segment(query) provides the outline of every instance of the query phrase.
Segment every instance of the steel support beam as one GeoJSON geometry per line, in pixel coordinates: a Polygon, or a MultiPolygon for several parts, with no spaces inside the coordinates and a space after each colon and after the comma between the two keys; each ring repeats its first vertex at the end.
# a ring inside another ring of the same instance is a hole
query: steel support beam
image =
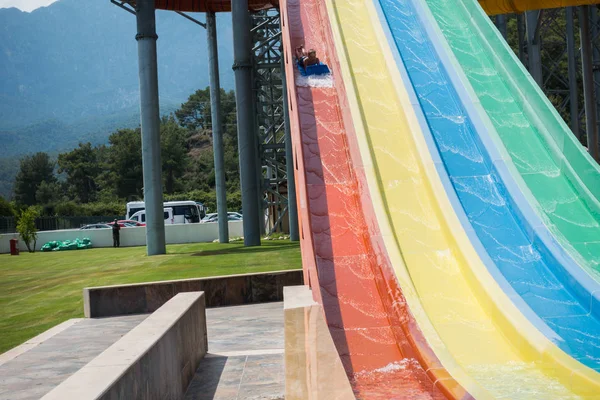
{"type": "Polygon", "coordinates": [[[574,15],[575,7],[566,7],[566,36],[567,50],[568,72],[569,94],[570,118],[570,126],[573,133],[580,140],[579,111],[577,76],[576,53],[575,41],[574,20],[574,15]]]}
{"type": "Polygon", "coordinates": [[[506,41],[507,38],[507,27],[506,16],[504,15],[497,15],[495,18],[495,22],[498,29],[506,41]]]}
{"type": "Polygon", "coordinates": [[[588,151],[593,158],[597,161],[599,160],[598,133],[595,95],[594,90],[592,56],[592,43],[590,33],[589,6],[580,6],[579,11],[582,68],[584,95],[584,100],[586,120],[586,127],[588,151]]]}
{"type": "Polygon", "coordinates": [[[522,64],[526,66],[525,53],[524,55],[525,43],[525,38],[524,19],[522,14],[517,14],[516,19],[517,17],[517,30],[518,52],[518,56],[522,64]]]}
{"type": "Polygon", "coordinates": [[[233,68],[235,72],[237,119],[239,158],[242,198],[244,237],[244,246],[260,246],[260,223],[258,201],[258,188],[256,176],[257,166],[256,159],[257,147],[254,129],[252,79],[252,50],[250,33],[250,23],[248,11],[248,0],[237,0],[232,3],[232,13],[234,52],[234,63],[233,68]]]}
{"type": "Polygon", "coordinates": [[[216,17],[214,12],[206,12],[206,21],[210,90],[212,132],[215,174],[216,196],[218,220],[219,232],[219,243],[229,243],[228,218],[227,209],[225,176],[223,135],[221,109],[219,69],[218,62],[217,32],[216,27],[216,17]]]}
{"type": "Polygon", "coordinates": [[[144,197],[146,213],[146,233],[147,255],[166,254],[164,219],[163,212],[162,175],[160,136],[160,123],[156,44],[157,38],[155,22],[155,7],[154,0],[137,0],[136,6],[137,33],[136,38],[138,46],[140,93],[142,156],[143,170],[144,197]]]}
{"type": "Polygon", "coordinates": [[[129,8],[130,4],[126,1],[122,0],[120,1],[114,0],[110,0],[111,2],[112,3],[126,11],[134,15],[135,15],[135,9],[133,9],[129,8]]]}
{"type": "Polygon", "coordinates": [[[541,10],[526,11],[526,27],[528,51],[528,68],[530,73],[539,86],[543,86],[542,66],[541,59],[541,47],[539,31],[539,27],[541,15],[541,10]]]}
{"type": "Polygon", "coordinates": [[[289,219],[289,223],[290,241],[299,241],[299,237],[298,214],[296,198],[295,177],[294,170],[293,149],[291,135],[291,130],[289,116],[287,84],[285,74],[284,57],[281,57],[282,85],[283,108],[284,116],[285,142],[286,164],[287,188],[288,213],[289,219]]]}

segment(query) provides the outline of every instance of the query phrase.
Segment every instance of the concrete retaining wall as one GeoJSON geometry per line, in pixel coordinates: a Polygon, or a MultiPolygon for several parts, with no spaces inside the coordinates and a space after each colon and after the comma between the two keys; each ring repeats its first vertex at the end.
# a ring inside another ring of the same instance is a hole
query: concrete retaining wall
{"type": "Polygon", "coordinates": [[[85,288],[83,292],[85,317],[91,318],[153,312],[178,293],[194,291],[204,291],[207,307],[238,305],[283,300],[283,290],[284,286],[303,285],[303,275],[302,270],[284,271],[192,279],[151,282],[136,284],[85,288]]]}
{"type": "Polygon", "coordinates": [[[76,399],[80,400],[95,399],[107,400],[122,399],[140,400],[167,399],[182,399],[185,392],[201,360],[207,352],[207,338],[204,293],[180,293],[101,354],[42,398],[48,400],[76,399]]]}
{"type": "Polygon", "coordinates": [[[310,289],[306,286],[286,287],[284,293],[285,355],[285,400],[322,399],[355,399],[353,391],[324,318],[322,307],[313,301],[310,289]]]}
{"type": "MultiPolygon", "coordinates": [[[[167,244],[210,242],[218,238],[218,223],[204,223],[202,224],[185,224],[165,225],[166,240],[167,244]]],[[[112,247],[112,231],[109,229],[94,229],[92,230],[70,230],[42,231],[38,232],[38,237],[36,250],[40,250],[45,243],[58,240],[62,241],[67,240],[73,240],[77,238],[89,237],[92,241],[93,247],[112,247]]],[[[146,243],[146,227],[127,227],[120,230],[120,243],[122,247],[137,246],[144,246],[146,243]]],[[[9,240],[14,238],[19,239],[19,247],[21,251],[27,251],[25,244],[20,238],[18,234],[4,234],[0,235],[0,254],[10,252],[9,240]]],[[[243,223],[239,221],[229,221],[229,230],[230,238],[243,236],[243,223]]]]}

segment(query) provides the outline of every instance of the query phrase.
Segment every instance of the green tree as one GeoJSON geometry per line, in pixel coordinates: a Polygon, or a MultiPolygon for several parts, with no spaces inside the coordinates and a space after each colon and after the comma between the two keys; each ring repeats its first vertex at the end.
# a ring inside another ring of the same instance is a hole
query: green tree
{"type": "Polygon", "coordinates": [[[190,163],[186,176],[187,187],[192,190],[209,191],[215,187],[215,179],[214,160],[212,147],[208,147],[197,152],[190,163]]]}
{"type": "Polygon", "coordinates": [[[197,90],[194,94],[190,95],[187,101],[181,105],[180,109],[175,112],[175,114],[180,124],[184,127],[191,130],[208,129],[210,122],[210,88],[208,87],[203,90],[197,90]]]}
{"type": "Polygon", "coordinates": [[[3,217],[10,217],[14,216],[14,210],[11,204],[1,196],[0,197],[0,216],[3,217]]]}
{"type": "Polygon", "coordinates": [[[43,152],[39,152],[31,156],[25,156],[20,161],[20,168],[15,179],[15,199],[18,204],[23,205],[32,205],[36,204],[36,195],[39,185],[43,182],[51,183],[56,182],[56,178],[54,174],[55,163],[50,158],[48,154],[43,152]]]}
{"type": "Polygon", "coordinates": [[[98,156],[99,150],[95,148],[89,142],[84,144],[80,142],[79,147],[67,153],[63,153],[58,156],[58,173],[66,173],[66,182],[70,198],[78,200],[83,203],[87,203],[95,200],[98,190],[98,186],[97,181],[103,165],[99,162],[98,156]]]}
{"type": "MultiPolygon", "coordinates": [[[[210,87],[204,89],[198,90],[187,99],[175,113],[178,121],[182,126],[194,132],[201,131],[208,131],[205,133],[211,137],[212,127],[210,97],[210,87]]],[[[236,124],[237,120],[236,109],[235,94],[232,90],[228,92],[221,88],[221,111],[224,139],[234,139],[228,144],[234,146],[237,152],[237,128],[236,124]]]]}
{"type": "Polygon", "coordinates": [[[141,150],[141,131],[138,127],[137,129],[122,129],[110,135],[109,140],[109,146],[107,149],[107,165],[108,173],[103,178],[104,183],[107,187],[111,186],[117,197],[126,199],[133,198],[138,198],[142,197],[143,179],[142,159],[141,150]]]}
{"type": "Polygon", "coordinates": [[[36,208],[32,206],[30,206],[22,212],[19,218],[17,225],[17,230],[25,243],[28,250],[31,253],[35,252],[36,245],[37,241],[37,229],[35,225],[35,221],[39,214],[36,208]],[[33,246],[30,245],[33,241],[33,246]]]}
{"type": "Polygon", "coordinates": [[[187,130],[178,125],[173,116],[163,117],[161,123],[161,158],[163,175],[164,189],[164,193],[171,194],[177,190],[182,191],[182,186],[179,180],[184,174],[189,161],[187,137],[189,135],[187,130]]]}
{"type": "MultiPolygon", "coordinates": [[[[191,131],[188,140],[190,152],[190,162],[185,177],[186,184],[183,188],[188,191],[197,190],[206,192],[215,189],[215,176],[212,146],[212,126],[209,87],[205,89],[196,91],[175,113],[180,124],[191,131]]],[[[226,184],[228,192],[239,189],[239,174],[235,95],[233,91],[221,90],[222,124],[225,166],[226,184]]]]}
{"type": "Polygon", "coordinates": [[[62,189],[60,183],[56,182],[50,182],[42,181],[38,188],[36,192],[36,204],[43,205],[53,205],[58,202],[62,199],[62,189]]]}

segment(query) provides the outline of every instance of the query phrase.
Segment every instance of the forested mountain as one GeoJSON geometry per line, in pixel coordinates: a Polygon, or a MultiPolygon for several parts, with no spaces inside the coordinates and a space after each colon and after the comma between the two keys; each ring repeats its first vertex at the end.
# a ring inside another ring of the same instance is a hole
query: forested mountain
{"type": "MultiPolygon", "coordinates": [[[[38,151],[58,152],[76,147],[80,141],[95,144],[106,143],[110,134],[119,128],[134,127],[139,123],[139,90],[135,17],[114,5],[108,0],[59,0],[51,5],[28,13],[13,8],[0,10],[0,139],[1,143],[0,160],[38,151]]],[[[173,12],[157,11],[158,55],[160,88],[161,112],[166,113],[174,111],[195,91],[208,85],[205,30],[173,12]]],[[[226,89],[233,89],[231,14],[218,15],[219,48],[221,63],[221,84],[226,89]]],[[[3,180],[9,171],[5,168],[0,173],[0,194],[7,194],[3,180]]],[[[194,14],[197,19],[204,20],[204,15],[194,14]]]]}

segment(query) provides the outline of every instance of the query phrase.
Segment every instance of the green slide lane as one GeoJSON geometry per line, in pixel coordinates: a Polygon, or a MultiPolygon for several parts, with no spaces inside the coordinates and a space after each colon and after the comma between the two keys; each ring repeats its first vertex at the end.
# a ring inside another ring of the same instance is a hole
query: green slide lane
{"type": "Polygon", "coordinates": [[[489,132],[493,139],[500,140],[499,149],[505,148],[512,163],[512,173],[550,230],[570,253],[596,280],[600,281],[600,168],[576,140],[569,129],[480,7],[476,0],[426,0],[449,45],[497,132],[489,132]],[[530,198],[527,187],[535,199],[530,198]]]}

